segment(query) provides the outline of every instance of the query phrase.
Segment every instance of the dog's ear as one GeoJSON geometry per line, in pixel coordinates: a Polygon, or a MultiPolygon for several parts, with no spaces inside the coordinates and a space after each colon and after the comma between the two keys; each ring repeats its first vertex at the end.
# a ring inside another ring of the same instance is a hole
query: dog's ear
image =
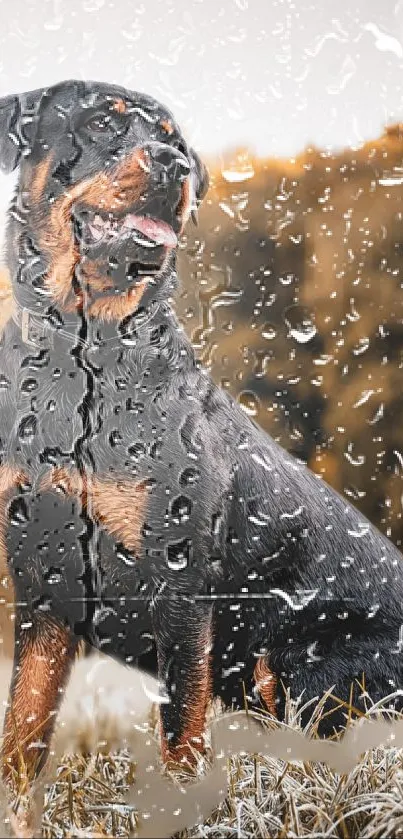
{"type": "Polygon", "coordinates": [[[0,99],[0,168],[3,173],[8,174],[14,170],[18,164],[21,152],[18,135],[18,123],[20,119],[20,105],[18,96],[8,96],[0,99]]]}
{"type": "Polygon", "coordinates": [[[34,137],[36,126],[36,116],[44,89],[39,89],[20,95],[12,95],[0,98],[0,170],[6,174],[11,173],[18,165],[22,155],[29,153],[34,137]]]}
{"type": "Polygon", "coordinates": [[[209,184],[209,177],[207,169],[197,154],[192,148],[190,151],[192,162],[192,170],[195,182],[195,191],[197,206],[202,202],[208,190],[209,184]]]}

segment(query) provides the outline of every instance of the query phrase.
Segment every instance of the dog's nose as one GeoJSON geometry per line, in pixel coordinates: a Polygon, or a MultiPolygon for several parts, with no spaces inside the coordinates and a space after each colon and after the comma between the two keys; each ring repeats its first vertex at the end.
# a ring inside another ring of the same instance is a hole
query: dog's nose
{"type": "Polygon", "coordinates": [[[182,152],[166,144],[158,143],[152,143],[147,149],[150,165],[151,174],[154,182],[163,185],[170,183],[180,184],[188,177],[190,170],[190,163],[182,152]]]}

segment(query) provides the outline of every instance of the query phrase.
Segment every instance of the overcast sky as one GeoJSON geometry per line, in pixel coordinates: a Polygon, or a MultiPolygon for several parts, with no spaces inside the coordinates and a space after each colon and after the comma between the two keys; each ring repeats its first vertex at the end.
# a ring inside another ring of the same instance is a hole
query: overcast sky
{"type": "Polygon", "coordinates": [[[0,93],[18,92],[71,77],[108,80],[153,94],[172,107],[202,151],[212,152],[231,142],[249,142],[261,153],[293,154],[310,140],[320,145],[351,143],[378,132],[385,119],[403,117],[402,85],[403,55],[403,0],[301,0],[277,2],[265,0],[67,0],[0,0],[0,93]]]}
{"type": "MultiPolygon", "coordinates": [[[[199,0],[15,0],[0,0],[0,94],[20,92],[67,78],[90,78],[119,83],[134,90],[147,91],[168,105],[200,151],[210,155],[229,145],[247,143],[259,154],[294,155],[310,141],[320,146],[356,145],[366,138],[376,136],[386,122],[403,118],[403,0],[199,0]]],[[[8,189],[1,179],[2,203],[8,189]]]]}

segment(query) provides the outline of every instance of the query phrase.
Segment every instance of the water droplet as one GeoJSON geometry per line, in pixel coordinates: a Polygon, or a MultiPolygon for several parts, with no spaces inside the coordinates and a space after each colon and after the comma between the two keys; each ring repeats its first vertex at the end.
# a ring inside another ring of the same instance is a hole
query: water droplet
{"type": "Polygon", "coordinates": [[[251,391],[244,391],[239,394],[238,399],[240,406],[245,413],[249,416],[257,416],[259,409],[259,401],[256,395],[251,391]]]}
{"type": "Polygon", "coordinates": [[[367,420],[369,425],[374,425],[384,417],[384,403],[381,403],[371,419],[367,420]]]}
{"type": "Polygon", "coordinates": [[[33,414],[31,414],[25,417],[24,417],[19,426],[18,433],[19,438],[24,442],[30,442],[34,437],[36,433],[37,427],[37,417],[33,414]]]}
{"type": "Polygon", "coordinates": [[[218,512],[218,513],[213,514],[211,518],[211,529],[212,535],[216,536],[219,535],[220,530],[223,519],[222,514],[218,512]]]}
{"type": "Polygon", "coordinates": [[[61,569],[53,566],[51,566],[48,571],[44,575],[44,580],[50,584],[48,585],[54,585],[59,584],[62,580],[62,573],[61,569]]]}
{"type": "Polygon", "coordinates": [[[239,450],[247,450],[249,447],[249,434],[245,432],[241,432],[239,439],[236,445],[239,450]]]}
{"type": "Polygon", "coordinates": [[[21,385],[21,393],[26,394],[28,394],[37,389],[38,385],[38,383],[36,379],[32,377],[31,377],[24,380],[21,385]]]}
{"type": "Polygon", "coordinates": [[[291,285],[295,278],[294,274],[287,273],[285,274],[284,274],[279,277],[279,281],[281,285],[286,286],[291,285]]]}
{"type": "Polygon", "coordinates": [[[269,323],[265,323],[262,328],[262,329],[261,333],[263,338],[267,340],[272,340],[276,337],[277,333],[275,328],[274,325],[273,325],[269,323]]]}
{"type": "Polygon", "coordinates": [[[223,202],[219,202],[219,206],[222,211],[231,218],[235,218],[235,214],[234,210],[230,207],[226,203],[222,201],[223,202]]]}
{"type": "Polygon", "coordinates": [[[11,501],[9,508],[9,520],[12,525],[17,526],[25,525],[29,520],[29,513],[26,501],[23,497],[19,496],[11,501]]]}
{"type": "Polygon", "coordinates": [[[130,398],[126,400],[126,411],[133,413],[136,415],[142,414],[144,411],[144,403],[137,401],[136,401],[131,398],[130,398]]]}
{"type": "Polygon", "coordinates": [[[368,535],[370,531],[371,525],[367,522],[358,522],[358,529],[347,529],[348,534],[355,538],[360,539],[368,535]]]}
{"type": "Polygon", "coordinates": [[[136,463],[140,461],[143,456],[144,458],[145,452],[145,447],[143,443],[138,443],[134,444],[128,448],[128,452],[130,459],[136,463]]]}
{"type": "Polygon", "coordinates": [[[190,539],[186,538],[186,539],[168,545],[166,549],[167,561],[168,566],[171,570],[178,571],[184,570],[188,566],[190,559],[192,544],[190,539]]]}
{"type": "Polygon", "coordinates": [[[361,355],[366,352],[369,347],[370,343],[370,339],[367,337],[361,337],[358,342],[356,346],[355,347],[354,346],[352,351],[354,355],[361,355]]]}
{"type": "Polygon", "coordinates": [[[179,478],[179,482],[181,486],[190,486],[195,484],[199,481],[200,477],[200,472],[197,468],[189,467],[182,472],[179,478]]]}
{"type": "Polygon", "coordinates": [[[348,451],[344,453],[345,457],[351,465],[357,466],[361,466],[365,463],[366,459],[365,455],[358,455],[358,456],[354,458],[350,452],[351,451],[348,451]]]}
{"type": "Polygon", "coordinates": [[[149,451],[150,457],[158,461],[161,457],[162,445],[162,441],[160,440],[156,440],[150,447],[149,451]]]}
{"type": "Polygon", "coordinates": [[[105,0],[83,0],[83,7],[86,12],[91,12],[100,10],[104,5],[105,0]]]}
{"type": "Polygon", "coordinates": [[[353,486],[349,486],[344,488],[344,493],[356,501],[360,500],[360,499],[365,497],[366,493],[365,491],[360,491],[357,487],[353,486]]]}
{"type": "MultiPolygon", "coordinates": [[[[117,559],[121,561],[126,565],[130,567],[134,567],[137,563],[137,560],[135,556],[121,545],[120,544],[116,551],[116,555],[117,559]]],[[[145,529],[145,524],[144,527],[145,529]]],[[[144,534],[144,529],[143,532],[144,534]]]]}
{"type": "Polygon", "coordinates": [[[317,329],[313,321],[311,316],[305,308],[297,304],[288,308],[287,308],[284,314],[284,320],[289,329],[289,336],[294,338],[299,343],[306,343],[313,339],[317,332],[317,329]]]}
{"type": "Polygon", "coordinates": [[[126,389],[127,385],[127,381],[126,379],[121,377],[117,377],[115,380],[115,387],[117,391],[122,391],[126,389]]]}
{"type": "MultiPolygon", "coordinates": [[[[50,598],[49,597],[41,596],[37,602],[36,604],[36,608],[38,611],[45,612],[50,612],[52,607],[52,602],[50,598]]],[[[45,748],[45,746],[43,743],[43,747],[45,748]]]]}
{"type": "Polygon", "coordinates": [[[115,447],[122,443],[122,437],[120,433],[117,429],[115,429],[110,433],[109,438],[109,442],[110,446],[114,448],[115,447]]]}
{"type": "Polygon", "coordinates": [[[254,177],[255,173],[253,167],[250,165],[242,169],[241,168],[237,169],[234,168],[230,169],[222,169],[222,175],[225,180],[230,183],[235,183],[244,181],[249,180],[254,177]]]}
{"type": "Polygon", "coordinates": [[[181,524],[188,521],[191,513],[192,505],[190,499],[183,495],[179,495],[172,501],[171,508],[171,513],[173,521],[177,524],[181,524]]]}
{"type": "Polygon", "coordinates": [[[359,407],[367,402],[370,398],[376,392],[372,389],[367,389],[362,392],[358,400],[354,403],[352,407],[355,408],[359,407]]]}

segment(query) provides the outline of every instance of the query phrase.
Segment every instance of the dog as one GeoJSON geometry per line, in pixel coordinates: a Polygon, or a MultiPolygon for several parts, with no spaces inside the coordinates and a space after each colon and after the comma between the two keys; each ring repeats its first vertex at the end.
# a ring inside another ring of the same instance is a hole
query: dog
{"type": "Polygon", "coordinates": [[[0,100],[0,165],[6,173],[19,166],[19,178],[7,226],[6,258],[13,289],[13,310],[4,330],[0,363],[1,457],[0,480],[0,547],[12,575],[15,595],[15,653],[3,745],[4,778],[9,782],[21,772],[32,781],[45,762],[55,716],[80,640],[128,664],[146,664],[156,670],[165,695],[160,707],[162,761],[191,762],[204,747],[205,714],[210,699],[216,695],[229,707],[244,707],[245,696],[282,720],[287,689],[307,702],[332,687],[338,702],[328,697],[318,733],[328,737],[345,725],[346,709],[364,711],[366,695],[377,701],[402,686],[403,564],[399,551],[350,504],[277,445],[202,368],[173,311],[178,238],[208,191],[208,173],[194,150],[188,145],[171,113],[151,97],[105,83],[71,81],[0,100]]]}

